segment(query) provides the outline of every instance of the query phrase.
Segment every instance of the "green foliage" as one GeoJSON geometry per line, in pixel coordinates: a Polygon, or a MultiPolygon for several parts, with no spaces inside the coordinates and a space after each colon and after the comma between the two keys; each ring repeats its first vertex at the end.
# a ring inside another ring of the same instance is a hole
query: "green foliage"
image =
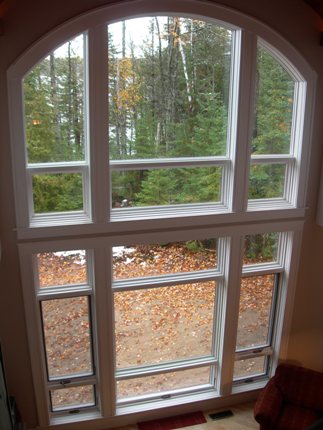
{"type": "Polygon", "coordinates": [[[80,174],[53,174],[51,175],[34,175],[33,180],[33,189],[34,207],[35,213],[45,213],[71,211],[83,210],[83,198],[82,179],[80,174]]]}
{"type": "Polygon", "coordinates": [[[278,240],[278,233],[267,233],[264,234],[249,235],[245,237],[245,249],[244,254],[247,259],[251,262],[275,261],[277,256],[278,240]]]}
{"type": "Polygon", "coordinates": [[[145,178],[141,183],[141,191],[135,195],[135,201],[139,206],[156,205],[165,205],[169,204],[176,203],[176,185],[177,185],[173,171],[169,171],[166,169],[159,170],[152,170],[148,172],[145,178]]]}
{"type": "Polygon", "coordinates": [[[202,242],[198,240],[191,240],[193,241],[189,241],[185,242],[185,244],[186,248],[193,252],[197,252],[204,249],[202,242]]]}
{"type": "Polygon", "coordinates": [[[262,164],[251,166],[250,172],[249,189],[249,199],[270,198],[274,198],[283,197],[284,188],[285,170],[285,166],[278,164],[269,164],[265,165],[262,164]]]}
{"type": "Polygon", "coordinates": [[[256,118],[252,148],[254,153],[259,154],[280,154],[289,153],[292,114],[294,91],[294,81],[286,70],[280,65],[276,59],[262,48],[258,48],[258,60],[257,64],[258,80],[256,111],[256,118]]]}

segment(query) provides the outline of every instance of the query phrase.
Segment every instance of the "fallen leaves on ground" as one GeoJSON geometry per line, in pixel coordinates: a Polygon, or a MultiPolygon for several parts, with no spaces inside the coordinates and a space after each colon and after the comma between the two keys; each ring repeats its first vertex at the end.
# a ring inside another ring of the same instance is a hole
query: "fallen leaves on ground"
{"type": "MultiPolygon", "coordinates": [[[[114,293],[116,367],[120,368],[144,365],[208,355],[212,352],[215,302],[217,287],[214,281],[190,283],[159,288],[150,288],[114,293]]],[[[89,305],[87,296],[42,301],[42,307],[48,369],[50,377],[74,375],[81,373],[92,373],[92,351],[90,339],[89,305]]],[[[163,246],[155,245],[124,248],[115,253],[113,260],[113,279],[123,279],[211,269],[216,268],[217,260],[216,251],[203,249],[191,250],[181,243],[163,246]]],[[[266,343],[274,284],[274,275],[266,275],[242,278],[238,330],[238,348],[266,343]]],[[[67,255],[60,253],[42,253],[37,256],[40,288],[86,283],[88,277],[85,259],[81,251],[67,255]]],[[[117,384],[118,397],[122,398],[154,391],[160,391],[206,383],[209,377],[209,367],[123,381],[117,384]]],[[[55,390],[55,405],[65,405],[79,398],[88,399],[88,387],[83,387],[83,391],[63,390],[55,390]]],[[[263,367],[263,358],[239,362],[236,370],[236,374],[251,374],[263,367]]]]}

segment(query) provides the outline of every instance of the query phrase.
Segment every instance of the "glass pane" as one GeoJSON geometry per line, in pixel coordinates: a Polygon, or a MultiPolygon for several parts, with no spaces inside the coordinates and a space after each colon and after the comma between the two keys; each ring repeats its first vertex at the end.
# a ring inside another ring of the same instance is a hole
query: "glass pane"
{"type": "Polygon", "coordinates": [[[230,79],[232,32],[218,25],[197,19],[169,16],[158,16],[132,19],[108,25],[109,61],[109,133],[110,155],[112,159],[149,158],[226,155],[228,106],[230,79]]]}
{"type": "Polygon", "coordinates": [[[55,411],[68,408],[76,408],[90,406],[94,406],[95,404],[94,386],[91,385],[72,387],[60,389],[50,391],[51,400],[52,406],[52,410],[55,411]]]}
{"type": "Polygon", "coordinates": [[[202,367],[193,369],[185,370],[162,374],[150,376],[119,381],[117,383],[117,397],[120,399],[137,396],[158,393],[164,393],[162,392],[178,389],[182,389],[192,387],[196,388],[198,385],[210,384],[210,367],[202,367]]]}
{"type": "Polygon", "coordinates": [[[183,168],[124,171],[112,172],[112,203],[113,207],[127,207],[132,206],[139,207],[161,205],[184,204],[215,202],[220,202],[221,198],[222,167],[208,167],[206,168],[183,168]]]}
{"type": "Polygon", "coordinates": [[[83,49],[84,39],[82,34],[61,46],[52,52],[29,72],[24,79],[25,130],[26,134],[28,163],[39,163],[80,160],[84,160],[84,71],[85,67],[83,49]]]}
{"type": "Polygon", "coordinates": [[[37,254],[36,259],[37,259],[38,279],[40,288],[67,285],[74,285],[85,284],[88,282],[87,271],[86,250],[69,250],[71,251],[47,252],[37,254]]]}
{"type": "Polygon", "coordinates": [[[161,244],[144,244],[127,247],[123,246],[113,247],[113,275],[114,279],[126,279],[135,277],[154,276],[166,274],[190,272],[209,269],[215,269],[217,266],[217,241],[213,239],[195,240],[183,242],[161,244]]]}
{"type": "Polygon", "coordinates": [[[294,98],[294,89],[295,83],[293,79],[290,75],[271,54],[261,47],[258,47],[257,72],[256,114],[254,128],[252,144],[252,152],[255,154],[288,154],[290,150],[291,127],[294,98]]]}
{"type": "Polygon", "coordinates": [[[277,251],[278,247],[279,233],[266,233],[262,234],[249,235],[245,236],[244,245],[244,258],[243,262],[245,265],[252,264],[267,262],[277,262],[277,251]]]}
{"type": "Polygon", "coordinates": [[[260,357],[256,357],[251,359],[239,360],[235,362],[234,369],[234,379],[254,376],[260,374],[264,374],[265,372],[265,368],[267,361],[267,357],[262,356],[260,357]]]}
{"type": "Polygon", "coordinates": [[[237,350],[255,346],[266,345],[268,342],[271,312],[273,305],[273,298],[275,286],[275,274],[270,275],[254,276],[241,279],[241,286],[239,316],[237,342],[237,350]]]}
{"type": "Polygon", "coordinates": [[[46,353],[49,378],[51,378],[81,374],[91,374],[93,370],[92,364],[91,347],[91,339],[89,315],[89,306],[87,297],[76,297],[74,298],[69,298],[49,300],[43,301],[41,304],[46,353]]]}
{"type": "Polygon", "coordinates": [[[145,365],[201,356],[209,356],[212,352],[212,341],[215,299],[215,282],[210,282],[196,283],[159,288],[114,293],[115,320],[116,362],[117,368],[145,365]]]}
{"type": "Polygon", "coordinates": [[[43,213],[48,213],[72,211],[79,211],[83,210],[83,187],[82,174],[76,173],[68,173],[66,174],[60,173],[58,174],[48,174],[33,175],[32,185],[33,191],[34,210],[36,214],[43,213]]]}
{"type": "Polygon", "coordinates": [[[257,164],[250,166],[249,191],[249,199],[274,198],[280,198],[284,197],[284,188],[285,182],[286,164],[257,164]]]}

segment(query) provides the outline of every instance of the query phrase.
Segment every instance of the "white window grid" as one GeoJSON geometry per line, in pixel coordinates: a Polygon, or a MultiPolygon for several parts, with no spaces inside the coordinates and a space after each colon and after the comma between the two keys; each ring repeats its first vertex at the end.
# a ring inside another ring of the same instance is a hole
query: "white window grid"
{"type": "MultiPolygon", "coordinates": [[[[85,46],[85,101],[84,105],[85,125],[85,162],[79,162],[26,164],[26,150],[18,148],[24,145],[24,131],[15,125],[12,135],[17,147],[15,159],[16,168],[17,216],[18,234],[31,236],[38,235],[44,230],[45,237],[47,229],[61,227],[62,232],[67,225],[100,225],[101,230],[108,230],[109,222],[186,217],[205,215],[217,215],[250,211],[283,210],[302,207],[305,184],[305,176],[302,168],[305,150],[302,146],[308,87],[302,76],[278,50],[260,38],[236,28],[232,28],[232,53],[227,142],[227,155],[223,157],[203,157],[175,159],[126,160],[122,161],[112,160],[107,165],[108,155],[108,115],[107,111],[108,99],[106,88],[108,77],[104,66],[109,63],[106,42],[106,24],[101,27],[91,28],[84,32],[85,46]],[[217,203],[204,203],[146,207],[140,208],[115,208],[111,210],[111,175],[113,171],[205,166],[222,167],[221,201],[217,203]],[[252,130],[257,44],[270,52],[289,73],[295,81],[294,102],[290,148],[290,154],[250,155],[249,144],[252,130]],[[49,173],[78,173],[82,175],[83,185],[83,210],[60,213],[35,214],[32,193],[32,175],[49,173]],[[282,164],[286,165],[284,194],[281,198],[253,199],[248,201],[248,177],[250,164],[282,164]]],[[[13,79],[13,99],[18,105],[22,103],[21,77],[13,79]]],[[[14,74],[21,74],[20,68],[30,70],[30,63],[19,65],[14,74]]],[[[23,108],[14,113],[22,117],[18,124],[23,124],[23,108]]]]}

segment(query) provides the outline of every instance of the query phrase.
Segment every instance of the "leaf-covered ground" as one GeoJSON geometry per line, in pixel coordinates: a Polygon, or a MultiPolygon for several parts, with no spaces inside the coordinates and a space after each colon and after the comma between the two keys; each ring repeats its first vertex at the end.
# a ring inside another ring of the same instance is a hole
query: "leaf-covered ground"
{"type": "MultiPolygon", "coordinates": [[[[218,287],[214,281],[175,285],[161,288],[152,288],[114,293],[116,367],[121,368],[153,364],[208,355],[212,352],[215,301],[218,287]]],[[[90,336],[89,305],[87,297],[77,297],[43,301],[42,307],[46,348],[49,374],[53,377],[92,372],[90,336]]],[[[120,279],[210,269],[216,267],[216,250],[191,250],[183,244],[174,244],[170,246],[139,246],[135,248],[114,248],[113,273],[114,279],[120,279]]],[[[242,280],[237,344],[240,348],[265,343],[274,281],[273,275],[246,278],[242,280]]],[[[117,396],[123,398],[141,394],[191,386],[208,382],[209,367],[181,371],[117,382],[117,396]]],[[[39,276],[41,288],[54,285],[75,284],[87,282],[86,265],[83,255],[73,255],[46,253],[38,256],[39,276]]],[[[76,389],[57,390],[52,396],[55,407],[72,403],[92,402],[93,398],[92,391],[87,386],[76,389]]],[[[263,358],[238,362],[235,368],[235,375],[249,375],[263,368],[263,358]]]]}

